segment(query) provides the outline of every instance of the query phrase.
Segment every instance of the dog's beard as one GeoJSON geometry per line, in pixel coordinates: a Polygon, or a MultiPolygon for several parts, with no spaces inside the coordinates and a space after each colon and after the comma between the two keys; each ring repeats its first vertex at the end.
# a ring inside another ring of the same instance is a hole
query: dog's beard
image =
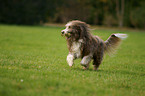
{"type": "Polygon", "coordinates": [[[72,34],[71,33],[66,33],[68,34],[65,34],[66,39],[72,38],[71,37],[72,34]]]}
{"type": "Polygon", "coordinates": [[[71,31],[70,31],[66,34],[61,35],[63,36],[68,40],[78,40],[79,36],[79,34],[77,30],[73,31],[75,30],[71,31]]]}
{"type": "Polygon", "coordinates": [[[74,34],[71,33],[73,32],[70,32],[64,35],[67,40],[69,40],[73,38],[74,38],[74,34]]]}

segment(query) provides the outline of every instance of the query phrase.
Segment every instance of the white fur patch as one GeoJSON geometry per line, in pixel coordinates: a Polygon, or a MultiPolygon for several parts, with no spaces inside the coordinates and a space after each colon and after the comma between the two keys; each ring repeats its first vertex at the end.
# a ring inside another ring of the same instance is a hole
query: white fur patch
{"type": "Polygon", "coordinates": [[[77,41],[79,42],[73,42],[71,47],[71,51],[68,55],[67,58],[67,62],[71,68],[72,65],[73,67],[73,60],[80,57],[81,55],[81,47],[80,49],[81,45],[81,43],[84,41],[81,39],[79,40],[77,41]]]}
{"type": "Polygon", "coordinates": [[[72,25],[72,23],[70,22],[65,25],[67,27],[72,25]]]}
{"type": "Polygon", "coordinates": [[[70,66],[74,65],[73,64],[74,56],[72,54],[68,54],[67,58],[67,62],[69,65],[70,66]]]}
{"type": "Polygon", "coordinates": [[[85,65],[89,64],[92,58],[92,56],[88,56],[90,55],[83,57],[82,62],[81,60],[81,65],[85,65]]]}
{"type": "Polygon", "coordinates": [[[81,54],[81,47],[80,49],[81,45],[81,42],[73,42],[71,48],[72,52],[71,50],[71,53],[75,54],[77,58],[79,58],[81,54]]]}
{"type": "Polygon", "coordinates": [[[127,38],[129,36],[126,34],[117,33],[113,35],[115,35],[115,36],[123,40],[127,38]]]}
{"type": "Polygon", "coordinates": [[[68,30],[68,28],[65,29],[61,31],[65,32],[63,33],[66,34],[67,34],[68,30]]]}

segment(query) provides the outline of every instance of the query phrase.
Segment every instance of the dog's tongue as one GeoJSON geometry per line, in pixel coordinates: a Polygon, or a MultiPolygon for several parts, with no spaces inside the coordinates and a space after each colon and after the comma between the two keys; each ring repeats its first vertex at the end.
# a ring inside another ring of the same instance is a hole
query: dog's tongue
{"type": "Polygon", "coordinates": [[[69,37],[66,37],[66,39],[69,39],[69,37]]]}
{"type": "Polygon", "coordinates": [[[68,39],[72,36],[66,36],[66,39],[68,39]]]}

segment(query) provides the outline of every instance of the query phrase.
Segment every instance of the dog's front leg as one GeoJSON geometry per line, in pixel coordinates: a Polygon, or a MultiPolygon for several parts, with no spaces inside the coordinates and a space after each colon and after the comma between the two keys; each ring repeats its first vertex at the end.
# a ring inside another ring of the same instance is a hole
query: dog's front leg
{"type": "Polygon", "coordinates": [[[72,67],[74,62],[73,63],[74,57],[74,55],[72,54],[68,54],[67,59],[67,63],[68,63],[70,67],[72,67]]]}
{"type": "Polygon", "coordinates": [[[85,67],[82,69],[88,69],[89,68],[89,64],[92,58],[92,56],[88,55],[89,56],[84,56],[81,62],[81,65],[85,67]]]}

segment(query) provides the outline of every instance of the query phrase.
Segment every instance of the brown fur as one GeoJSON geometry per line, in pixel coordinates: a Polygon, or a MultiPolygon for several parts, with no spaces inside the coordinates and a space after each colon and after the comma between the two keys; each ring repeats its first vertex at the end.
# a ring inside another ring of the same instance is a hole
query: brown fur
{"type": "MultiPolygon", "coordinates": [[[[67,43],[69,51],[69,52],[73,51],[71,49],[73,41],[74,42],[79,42],[80,39],[83,40],[83,41],[80,48],[81,52],[81,58],[83,59],[84,57],[89,55],[91,59],[93,59],[94,70],[96,70],[99,66],[101,63],[103,59],[104,52],[108,52],[109,53],[113,51],[113,49],[117,49],[116,48],[120,43],[121,39],[117,37],[113,34],[108,38],[105,42],[97,36],[93,36],[90,32],[89,27],[89,25],[84,22],[76,20],[72,21],[71,21],[66,24],[67,28],[69,26],[70,28],[69,29],[70,35],[71,33],[70,37],[68,37],[66,36],[67,43]]],[[[84,69],[87,69],[89,67],[89,63],[87,66],[84,66],[84,69]]]]}

